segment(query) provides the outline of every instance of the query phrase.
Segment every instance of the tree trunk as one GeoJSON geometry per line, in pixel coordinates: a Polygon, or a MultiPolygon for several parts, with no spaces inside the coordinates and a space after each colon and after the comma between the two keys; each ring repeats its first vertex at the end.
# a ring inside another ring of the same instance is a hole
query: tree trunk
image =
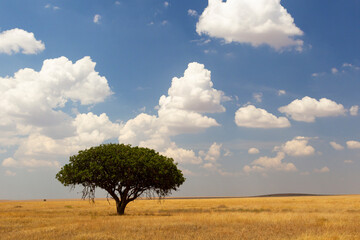
{"type": "Polygon", "coordinates": [[[120,201],[116,203],[117,210],[117,214],[120,215],[124,215],[125,208],[127,204],[127,202],[125,201],[120,201]]]}

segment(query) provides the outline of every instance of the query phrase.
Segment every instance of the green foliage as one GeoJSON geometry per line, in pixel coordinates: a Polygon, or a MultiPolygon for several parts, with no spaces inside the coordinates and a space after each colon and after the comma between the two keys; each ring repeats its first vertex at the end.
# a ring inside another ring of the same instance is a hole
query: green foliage
{"type": "Polygon", "coordinates": [[[63,185],[74,187],[81,184],[84,188],[83,193],[83,198],[88,197],[94,199],[95,187],[100,187],[108,192],[112,198],[114,198],[119,205],[125,204],[124,209],[128,202],[132,201],[141,195],[146,193],[149,196],[158,195],[156,196],[163,197],[171,193],[172,190],[177,190],[185,180],[182,173],[172,159],[161,155],[153,150],[148,148],[132,147],[130,145],[118,144],[105,144],[81,151],[76,155],[70,157],[70,163],[65,165],[57,174],[56,177],[63,185]]]}

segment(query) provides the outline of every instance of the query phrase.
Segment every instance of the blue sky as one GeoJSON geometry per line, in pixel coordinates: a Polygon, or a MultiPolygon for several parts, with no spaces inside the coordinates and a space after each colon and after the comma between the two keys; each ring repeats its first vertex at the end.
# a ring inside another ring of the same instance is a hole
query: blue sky
{"type": "Polygon", "coordinates": [[[207,1],[111,0],[36,0],[32,1],[6,0],[0,3],[0,199],[66,198],[79,196],[76,191],[71,192],[55,180],[55,175],[70,156],[82,149],[108,142],[119,142],[153,148],[177,161],[188,179],[175,196],[243,196],[287,192],[298,192],[328,194],[358,194],[360,162],[359,98],[360,78],[360,29],[359,1],[263,0],[213,0],[207,1]]]}

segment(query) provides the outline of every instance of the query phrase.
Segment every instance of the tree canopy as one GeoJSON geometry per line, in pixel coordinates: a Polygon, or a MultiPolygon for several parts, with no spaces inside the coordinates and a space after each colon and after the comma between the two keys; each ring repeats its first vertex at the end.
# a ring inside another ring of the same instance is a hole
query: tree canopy
{"type": "Polygon", "coordinates": [[[64,165],[61,170],[57,173],[56,178],[64,185],[73,187],[80,185],[84,186],[82,199],[87,197],[93,200],[95,196],[95,188],[98,187],[106,190],[111,197],[115,200],[118,214],[123,215],[127,204],[142,195],[163,197],[171,194],[172,189],[176,191],[185,180],[181,171],[177,167],[173,159],[163,156],[151,149],[131,146],[122,144],[102,144],[102,145],[79,151],[77,155],[71,156],[68,164],[64,165]]]}

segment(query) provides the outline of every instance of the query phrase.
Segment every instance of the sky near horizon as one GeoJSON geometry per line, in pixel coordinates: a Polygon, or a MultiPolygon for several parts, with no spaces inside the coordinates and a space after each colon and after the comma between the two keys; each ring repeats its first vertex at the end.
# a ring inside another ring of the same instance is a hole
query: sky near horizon
{"type": "MultiPolygon", "coordinates": [[[[172,196],[244,196],[275,193],[359,194],[360,148],[359,110],[360,100],[360,4],[359,0],[335,1],[321,0],[211,0],[207,1],[177,0],[75,0],[3,0],[0,4],[0,199],[76,198],[81,196],[77,190],[71,192],[55,180],[55,175],[71,156],[81,150],[104,143],[117,142],[152,148],[176,161],[188,180],[172,196]]],[[[103,197],[104,193],[100,191],[97,197],[103,197]]]]}

